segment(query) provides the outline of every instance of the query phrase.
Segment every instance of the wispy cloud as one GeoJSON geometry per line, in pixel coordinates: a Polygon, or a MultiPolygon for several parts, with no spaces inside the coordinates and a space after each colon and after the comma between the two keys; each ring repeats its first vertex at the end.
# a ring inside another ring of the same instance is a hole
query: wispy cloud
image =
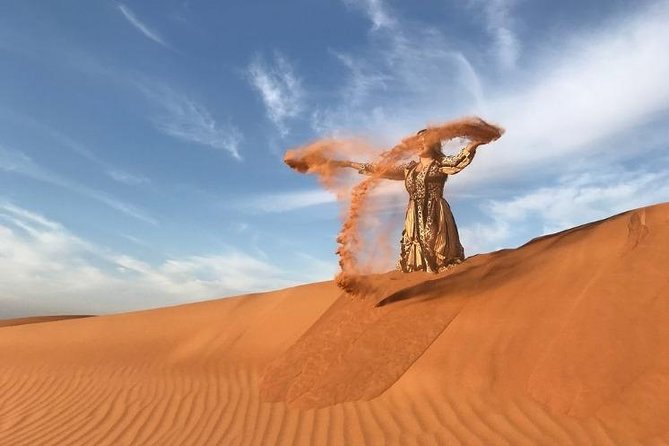
{"type": "Polygon", "coordinates": [[[468,255],[510,247],[514,247],[532,237],[556,232],[628,210],[661,202],[669,201],[669,174],[666,170],[645,168],[629,169],[624,166],[606,164],[601,170],[567,174],[563,175],[551,184],[504,199],[486,200],[480,207],[485,220],[460,228],[463,243],[468,247],[468,255]],[[536,228],[540,228],[540,233],[536,233],[536,228]]]}
{"type": "MultiPolygon", "coordinates": [[[[242,140],[241,132],[232,123],[219,123],[210,110],[188,95],[170,86],[162,79],[150,77],[130,70],[111,65],[73,44],[55,45],[50,42],[40,46],[30,42],[36,49],[35,59],[48,59],[50,63],[60,64],[95,77],[97,79],[102,78],[114,85],[141,92],[157,110],[152,119],[156,127],[164,134],[186,141],[229,152],[235,158],[241,161],[239,146],[242,140]]],[[[96,155],[79,144],[68,144],[74,150],[94,161],[99,161],[96,155]]],[[[129,17],[134,17],[131,10],[123,4],[118,4],[119,9],[126,12],[129,17]]]]}
{"type": "Polygon", "coordinates": [[[477,160],[477,167],[490,179],[503,177],[505,173],[520,173],[530,165],[553,165],[558,156],[564,160],[573,155],[581,159],[593,154],[608,152],[615,156],[629,156],[647,150],[647,146],[628,144],[615,153],[600,143],[608,138],[632,136],[635,127],[645,124],[660,113],[669,111],[669,59],[662,56],[669,45],[669,8],[666,4],[644,10],[636,15],[598,30],[589,30],[586,36],[575,36],[566,42],[563,48],[545,55],[536,62],[534,80],[528,82],[522,91],[500,92],[483,107],[490,119],[497,120],[507,128],[507,132],[486,155],[477,160]]]}
{"type": "MultiPolygon", "coordinates": [[[[492,147],[482,149],[468,173],[458,177],[456,183],[473,187],[527,173],[528,168],[553,168],[557,157],[576,155],[581,159],[606,150],[600,143],[608,138],[630,136],[633,128],[646,123],[659,113],[669,111],[669,59],[663,56],[669,44],[669,8],[665,2],[639,10],[634,14],[602,21],[599,28],[590,27],[583,32],[551,37],[553,44],[544,51],[537,51],[527,62],[522,89],[517,88],[516,77],[500,77],[490,80],[483,66],[479,70],[452,42],[444,32],[425,25],[416,30],[414,24],[397,20],[395,28],[387,34],[387,39],[370,39],[368,47],[339,58],[352,70],[349,78],[344,81],[341,96],[346,99],[313,111],[313,127],[320,132],[335,132],[340,129],[361,131],[389,145],[428,122],[441,121],[465,114],[478,114],[505,127],[508,132],[492,147]]],[[[629,144],[617,154],[631,156],[643,148],[629,144]]]]}
{"type": "Polygon", "coordinates": [[[372,93],[390,89],[395,77],[384,71],[385,66],[379,66],[373,63],[364,63],[362,59],[358,58],[346,53],[334,52],[336,57],[348,71],[349,77],[346,88],[348,98],[354,105],[358,105],[369,97],[372,93]]]}
{"type": "Polygon", "coordinates": [[[46,125],[30,117],[2,107],[0,107],[0,117],[11,120],[15,125],[26,126],[33,131],[46,135],[53,143],[55,146],[69,150],[94,164],[103,171],[108,176],[118,182],[129,185],[133,185],[150,184],[150,179],[144,176],[127,172],[125,170],[115,166],[104,160],[93,150],[82,143],[65,134],[46,125]]]}
{"type": "Polygon", "coordinates": [[[369,40],[369,45],[354,52],[334,52],[335,56],[348,70],[348,75],[343,81],[337,95],[340,100],[323,105],[312,111],[312,125],[316,131],[323,133],[335,133],[340,129],[363,132],[385,144],[393,144],[408,133],[424,126],[426,122],[446,120],[456,111],[478,106],[483,99],[481,80],[468,58],[451,43],[446,35],[428,26],[417,26],[399,21],[393,29],[381,29],[376,37],[369,40]]]}
{"type": "Polygon", "coordinates": [[[150,180],[143,176],[135,175],[121,170],[113,169],[106,172],[111,178],[118,182],[123,183],[129,185],[135,185],[146,184],[150,182],[150,180]]]}
{"type": "Polygon", "coordinates": [[[145,211],[135,206],[120,200],[106,193],[86,186],[61,176],[39,165],[23,152],[16,150],[7,148],[0,145],[0,171],[3,171],[28,177],[34,180],[60,187],[80,195],[82,195],[102,203],[107,206],[141,221],[154,225],[158,225],[158,221],[145,211]]]}
{"type": "Polygon", "coordinates": [[[235,203],[231,203],[231,205],[242,210],[253,212],[268,213],[280,213],[318,205],[335,203],[337,200],[335,195],[327,191],[320,189],[294,191],[279,193],[263,193],[262,195],[247,197],[235,203]]]}
{"type": "Polygon", "coordinates": [[[513,30],[513,22],[512,11],[519,0],[468,0],[472,9],[476,8],[481,9],[485,20],[487,32],[492,36],[494,42],[494,46],[498,60],[503,68],[515,68],[520,52],[520,43],[513,30]]]}
{"type": "Polygon", "coordinates": [[[363,11],[371,21],[373,30],[377,30],[383,28],[391,28],[396,24],[396,20],[388,11],[388,7],[383,0],[343,0],[348,7],[355,8],[363,11]]]}
{"type": "MultiPolygon", "coordinates": [[[[106,66],[89,56],[86,63],[76,67],[80,70],[104,77],[111,82],[118,84],[124,88],[130,88],[134,92],[139,91],[147,98],[155,110],[152,120],[157,129],[163,133],[181,140],[229,152],[235,159],[242,160],[239,149],[242,138],[241,132],[232,123],[219,123],[207,108],[182,92],[168,85],[161,80],[106,66]]],[[[49,128],[24,116],[22,120],[47,133],[60,144],[103,167],[111,178],[122,181],[129,178],[130,172],[126,175],[111,175],[111,172],[121,172],[125,170],[111,165],[100,159],[97,154],[63,133],[49,128]]]]}
{"type": "Polygon", "coordinates": [[[165,47],[170,48],[170,46],[163,38],[158,32],[150,28],[138,18],[134,12],[130,8],[123,4],[120,3],[117,5],[119,10],[131,25],[149,39],[165,47]]]}
{"type": "Polygon", "coordinates": [[[242,159],[239,149],[242,138],[241,132],[232,124],[222,124],[216,121],[212,115],[204,106],[187,96],[159,83],[144,81],[137,81],[133,83],[160,111],[153,119],[154,125],[165,134],[189,142],[228,152],[237,160],[242,159]]]}
{"type": "MultiPolygon", "coordinates": [[[[245,195],[237,201],[232,201],[227,204],[237,209],[254,213],[282,213],[317,206],[336,203],[338,199],[337,194],[318,188],[311,189],[279,192],[264,193],[255,195],[245,195]]],[[[370,192],[369,198],[374,200],[374,208],[378,210],[385,210],[403,207],[403,200],[397,200],[406,194],[403,181],[390,181],[382,183],[370,192]]],[[[346,187],[352,188],[359,178],[355,176],[347,178],[341,178],[340,186],[342,195],[347,196],[346,187]]]]}
{"type": "MultiPolygon", "coordinates": [[[[478,114],[507,128],[506,134],[491,146],[481,148],[474,163],[465,172],[450,179],[445,194],[459,202],[465,193],[478,197],[508,195],[495,201],[486,201],[481,211],[492,219],[465,225],[461,234],[468,254],[514,246],[542,233],[556,231],[627,209],[669,199],[665,176],[647,166],[633,172],[628,166],[613,169],[609,163],[639,158],[656,159],[660,167],[668,162],[656,158],[661,146],[669,142],[666,125],[652,122],[669,113],[669,60],[663,55],[669,44],[669,8],[663,1],[620,17],[610,17],[583,31],[550,36],[550,45],[535,44],[538,49],[525,58],[522,88],[518,88],[518,74],[496,71],[494,80],[487,66],[477,66],[444,30],[395,19],[392,31],[380,27],[367,46],[335,56],[350,70],[341,90],[345,99],[314,111],[313,127],[319,132],[334,133],[342,129],[358,131],[389,145],[426,123],[444,120],[466,114],[478,114]],[[490,185],[518,185],[522,180],[525,193],[513,194],[490,185]],[[603,174],[610,167],[614,175],[603,174]],[[522,215],[514,221],[510,215],[522,215]]],[[[513,37],[512,1],[485,2],[489,31],[503,35],[506,29],[513,37]]],[[[514,37],[497,48],[503,63],[516,61],[520,49],[514,37]]]]}
{"type": "Polygon", "coordinates": [[[301,80],[297,77],[293,68],[284,56],[275,51],[272,63],[268,63],[259,56],[255,57],[248,67],[247,72],[248,78],[251,84],[258,92],[266,108],[267,114],[271,121],[275,124],[282,136],[288,134],[287,120],[297,117],[303,110],[304,91],[301,80]]]}
{"type": "Polygon", "coordinates": [[[0,244],[2,251],[0,258],[0,318],[39,314],[86,313],[93,314],[133,310],[182,303],[240,293],[286,287],[300,282],[299,275],[229,247],[223,252],[168,258],[154,264],[91,243],[75,235],[59,223],[0,198],[0,244]]]}
{"type": "Polygon", "coordinates": [[[33,125],[39,128],[52,138],[57,144],[74,152],[95,164],[104,171],[107,176],[116,181],[127,185],[136,186],[151,183],[150,179],[144,176],[135,174],[128,172],[123,169],[114,166],[102,159],[93,151],[81,143],[67,135],[38,123],[34,122],[33,125]]]}

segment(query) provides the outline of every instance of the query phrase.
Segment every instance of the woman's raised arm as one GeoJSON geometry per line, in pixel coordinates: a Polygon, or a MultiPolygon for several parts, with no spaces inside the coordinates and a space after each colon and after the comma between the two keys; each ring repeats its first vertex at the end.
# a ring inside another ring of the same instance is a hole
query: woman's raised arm
{"type": "Polygon", "coordinates": [[[479,142],[473,142],[459,151],[458,155],[451,156],[446,156],[442,159],[440,164],[442,173],[447,174],[457,174],[470,164],[475,156],[477,147],[483,144],[479,142]]]}
{"type": "Polygon", "coordinates": [[[379,165],[371,163],[362,163],[350,161],[336,161],[337,165],[341,167],[348,167],[356,169],[361,174],[374,176],[378,176],[385,179],[398,180],[404,180],[404,165],[396,165],[385,167],[380,167],[379,165]]]}

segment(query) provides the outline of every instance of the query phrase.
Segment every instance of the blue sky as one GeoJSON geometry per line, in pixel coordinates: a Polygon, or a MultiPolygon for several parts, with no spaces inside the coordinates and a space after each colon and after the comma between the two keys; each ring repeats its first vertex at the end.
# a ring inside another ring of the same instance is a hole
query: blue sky
{"type": "MultiPolygon", "coordinates": [[[[217,2],[213,1],[41,2],[27,0],[0,3],[0,318],[39,314],[104,313],[156,307],[330,279],[336,271],[335,240],[341,211],[333,196],[321,190],[313,178],[295,174],[282,163],[283,151],[325,135],[363,135],[382,147],[429,124],[475,113],[506,128],[507,133],[495,144],[481,149],[471,167],[448,181],[445,194],[455,213],[467,255],[518,246],[529,239],[637,207],[669,200],[669,82],[669,2],[481,0],[454,1],[326,0],[217,2]]],[[[395,187],[398,205],[383,216],[401,222],[406,197],[395,187]]]]}

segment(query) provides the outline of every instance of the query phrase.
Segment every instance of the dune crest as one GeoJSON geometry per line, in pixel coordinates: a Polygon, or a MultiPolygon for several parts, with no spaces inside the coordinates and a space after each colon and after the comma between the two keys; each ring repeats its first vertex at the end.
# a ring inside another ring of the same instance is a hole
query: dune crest
{"type": "Polygon", "coordinates": [[[471,257],[455,269],[438,275],[389,273],[370,277],[376,293],[364,299],[343,295],[331,281],[283,290],[146,311],[1,328],[0,338],[0,444],[157,444],[164,445],[321,444],[510,444],[669,445],[669,202],[630,211],[531,241],[520,247],[471,257]]]}
{"type": "Polygon", "coordinates": [[[60,320],[66,320],[79,318],[92,317],[88,315],[56,315],[52,316],[45,316],[31,317],[8,319],[0,320],[0,328],[5,327],[22,325],[29,324],[39,323],[52,322],[60,320]]]}

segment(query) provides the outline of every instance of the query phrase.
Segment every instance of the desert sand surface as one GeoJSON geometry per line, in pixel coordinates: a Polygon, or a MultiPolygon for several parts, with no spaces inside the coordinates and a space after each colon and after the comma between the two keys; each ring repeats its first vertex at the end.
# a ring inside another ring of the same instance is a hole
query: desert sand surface
{"type": "Polygon", "coordinates": [[[669,444],[669,203],[634,210],[531,241],[518,248],[473,256],[453,270],[439,274],[389,272],[371,278],[377,291],[363,298],[343,294],[329,281],[282,290],[137,312],[3,327],[0,331],[0,445],[664,445],[669,444]]]}
{"type": "Polygon", "coordinates": [[[74,318],[91,317],[87,315],[55,315],[53,316],[44,316],[30,317],[10,319],[0,320],[0,328],[4,327],[20,325],[29,324],[48,322],[59,320],[74,319],[74,318]]]}

